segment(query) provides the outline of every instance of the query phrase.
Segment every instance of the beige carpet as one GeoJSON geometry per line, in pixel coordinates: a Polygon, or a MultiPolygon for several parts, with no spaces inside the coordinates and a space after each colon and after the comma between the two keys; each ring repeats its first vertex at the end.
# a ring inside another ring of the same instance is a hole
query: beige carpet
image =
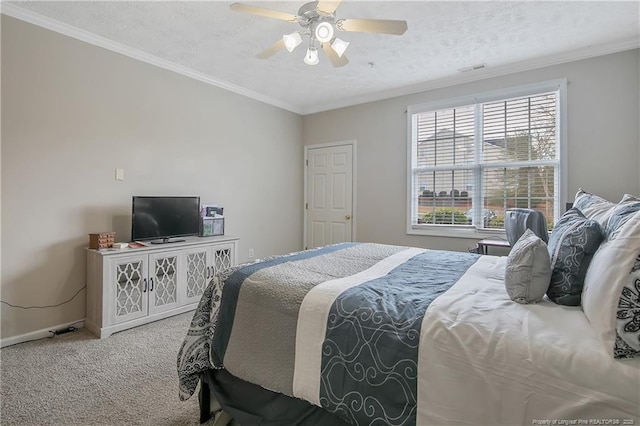
{"type": "Polygon", "coordinates": [[[184,403],[179,400],[176,367],[177,353],[190,322],[193,313],[187,313],[114,334],[106,339],[100,340],[84,329],[52,338],[15,345],[0,350],[1,375],[0,390],[1,403],[0,424],[5,425],[197,425],[199,417],[197,394],[184,403]]]}

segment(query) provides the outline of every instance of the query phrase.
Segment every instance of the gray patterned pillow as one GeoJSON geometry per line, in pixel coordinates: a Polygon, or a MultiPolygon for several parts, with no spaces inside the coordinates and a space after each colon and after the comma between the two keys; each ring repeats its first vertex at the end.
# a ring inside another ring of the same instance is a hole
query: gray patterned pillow
{"type": "Polygon", "coordinates": [[[537,236],[531,229],[527,229],[514,245],[508,256],[505,274],[505,285],[507,292],[511,299],[518,303],[526,304],[540,302],[548,288],[551,274],[551,267],[547,244],[537,236]]]}
{"type": "Polygon", "coordinates": [[[607,240],[615,238],[617,234],[624,224],[636,214],[640,209],[640,201],[630,201],[627,197],[628,194],[625,194],[625,198],[613,209],[609,220],[605,229],[605,236],[607,240]]]}
{"type": "Polygon", "coordinates": [[[604,228],[611,214],[611,210],[616,206],[616,203],[611,202],[602,198],[602,197],[587,192],[580,188],[575,195],[575,199],[573,204],[573,208],[577,208],[587,219],[597,220],[604,228]]]}
{"type": "Polygon", "coordinates": [[[558,304],[573,306],[579,306],[586,272],[592,257],[604,239],[604,233],[602,227],[598,221],[588,219],[575,207],[568,210],[558,221],[554,227],[550,237],[548,246],[552,269],[551,280],[547,293],[548,297],[554,302],[558,304]]]}

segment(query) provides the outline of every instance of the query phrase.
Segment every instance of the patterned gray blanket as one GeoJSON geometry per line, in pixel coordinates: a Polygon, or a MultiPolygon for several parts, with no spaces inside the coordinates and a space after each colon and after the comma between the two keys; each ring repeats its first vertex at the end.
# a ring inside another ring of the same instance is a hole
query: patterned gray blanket
{"type": "Polygon", "coordinates": [[[304,399],[337,414],[353,424],[416,425],[418,345],[422,320],[429,304],[453,285],[480,256],[474,254],[458,253],[376,244],[345,243],[273,258],[232,268],[222,273],[211,282],[202,298],[178,355],[178,370],[181,400],[189,398],[195,390],[202,371],[213,368],[224,368],[237,377],[284,394],[304,399]]]}

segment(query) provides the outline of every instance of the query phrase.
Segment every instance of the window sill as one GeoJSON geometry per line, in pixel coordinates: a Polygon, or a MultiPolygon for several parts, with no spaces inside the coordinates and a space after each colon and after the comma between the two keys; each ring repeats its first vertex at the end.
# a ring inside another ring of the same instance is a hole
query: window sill
{"type": "Polygon", "coordinates": [[[483,229],[478,229],[474,227],[454,227],[421,225],[412,225],[407,230],[407,235],[415,235],[430,236],[450,238],[460,238],[476,240],[487,238],[507,239],[504,229],[495,230],[483,229]]]}

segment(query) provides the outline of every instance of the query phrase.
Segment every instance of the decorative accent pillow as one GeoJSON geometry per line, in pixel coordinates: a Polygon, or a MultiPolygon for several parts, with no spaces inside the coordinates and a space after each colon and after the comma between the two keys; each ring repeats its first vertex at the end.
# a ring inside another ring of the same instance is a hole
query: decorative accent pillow
{"type": "Polygon", "coordinates": [[[625,196],[621,202],[613,209],[605,230],[607,240],[615,238],[615,234],[620,231],[622,227],[636,212],[640,211],[640,200],[632,201],[625,196]]]}
{"type": "Polygon", "coordinates": [[[581,188],[577,191],[572,208],[577,208],[586,218],[598,221],[604,228],[610,216],[612,210],[617,204],[604,199],[603,198],[585,191],[581,188]]]}
{"type": "Polygon", "coordinates": [[[585,278],[584,288],[582,294],[582,307],[585,315],[608,349],[617,358],[628,358],[638,356],[638,335],[633,331],[639,320],[637,315],[638,293],[637,279],[639,273],[635,266],[640,252],[640,210],[633,212],[626,203],[620,203],[613,211],[605,233],[605,240],[593,257],[585,278]]]}
{"type": "Polygon", "coordinates": [[[628,359],[640,356],[640,256],[637,256],[631,271],[622,290],[622,294],[618,303],[618,308],[616,316],[616,337],[614,345],[614,357],[628,359]]]}
{"type": "Polygon", "coordinates": [[[640,201],[640,198],[637,197],[631,194],[625,193],[623,196],[622,201],[621,199],[620,203],[628,202],[631,202],[640,201]]]}
{"type": "Polygon", "coordinates": [[[508,255],[505,273],[505,284],[507,293],[513,301],[524,304],[539,302],[543,297],[549,285],[551,273],[551,265],[547,245],[531,229],[527,229],[513,247],[508,255]]]}
{"type": "Polygon", "coordinates": [[[551,234],[548,247],[551,260],[551,281],[547,293],[548,298],[559,305],[579,306],[586,273],[592,258],[604,238],[604,233],[599,221],[587,219],[577,208],[571,208],[560,218],[554,227],[551,234]]]}

